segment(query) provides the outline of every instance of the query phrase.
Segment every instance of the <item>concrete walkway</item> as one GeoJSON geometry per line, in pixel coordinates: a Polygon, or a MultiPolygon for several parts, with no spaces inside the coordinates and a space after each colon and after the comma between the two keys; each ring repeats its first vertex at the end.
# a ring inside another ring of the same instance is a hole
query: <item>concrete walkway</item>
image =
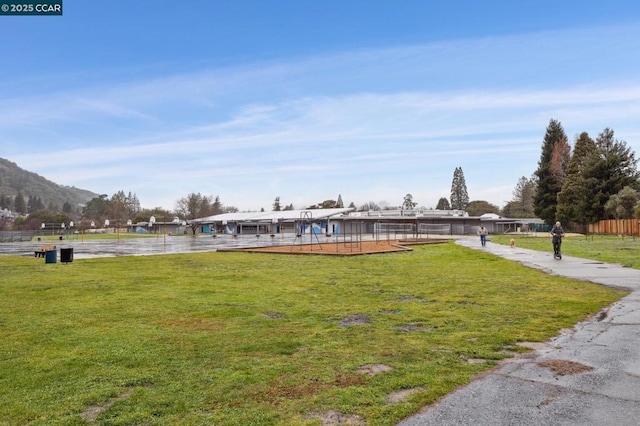
{"type": "Polygon", "coordinates": [[[488,252],[551,273],[610,286],[628,288],[631,293],[592,319],[578,324],[545,344],[536,345],[535,350],[526,356],[510,360],[432,405],[424,408],[422,412],[401,422],[400,426],[452,425],[640,425],[640,271],[595,261],[565,256],[559,261],[553,259],[551,245],[548,253],[488,243],[481,248],[479,238],[465,238],[457,241],[460,245],[488,252]],[[562,375],[553,373],[545,364],[569,369],[562,375]]]}

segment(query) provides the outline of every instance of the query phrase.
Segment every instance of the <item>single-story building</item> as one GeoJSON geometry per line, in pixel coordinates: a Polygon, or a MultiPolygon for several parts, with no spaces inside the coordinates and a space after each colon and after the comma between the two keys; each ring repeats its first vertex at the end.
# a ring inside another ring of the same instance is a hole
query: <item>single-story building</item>
{"type": "Polygon", "coordinates": [[[427,237],[431,235],[456,235],[475,234],[482,223],[487,228],[490,234],[517,232],[533,232],[546,230],[542,220],[535,218],[518,219],[489,214],[471,218],[466,212],[459,210],[441,210],[425,209],[403,210],[386,210],[362,212],[354,212],[352,208],[334,208],[327,209],[287,210],[283,211],[228,213],[193,220],[188,223],[197,223],[201,233],[242,235],[249,234],[259,235],[263,234],[272,235],[287,233],[304,234],[311,233],[333,235],[364,235],[389,238],[427,237]]]}

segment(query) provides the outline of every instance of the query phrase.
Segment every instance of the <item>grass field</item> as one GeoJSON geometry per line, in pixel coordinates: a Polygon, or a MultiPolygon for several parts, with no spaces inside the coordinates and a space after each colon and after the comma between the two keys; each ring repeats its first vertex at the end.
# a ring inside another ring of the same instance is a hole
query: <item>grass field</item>
{"type": "Polygon", "coordinates": [[[450,243],[417,247],[411,252],[341,258],[245,253],[211,253],[77,260],[70,264],[45,264],[32,258],[1,256],[0,307],[0,424],[98,425],[263,425],[320,424],[329,414],[360,424],[392,425],[521,349],[516,342],[546,340],[621,297],[624,293],[592,284],[556,277],[477,251],[450,243]],[[390,403],[388,396],[407,390],[414,392],[405,400],[390,403]],[[374,370],[372,366],[388,366],[388,371],[373,375],[360,372],[374,370]]]}
{"type": "MultiPolygon", "coordinates": [[[[627,267],[640,268],[640,238],[628,236],[602,235],[573,235],[563,238],[562,253],[566,255],[597,260],[609,263],[616,263],[627,267]]],[[[539,237],[494,235],[490,236],[490,241],[502,244],[508,244],[512,237],[518,246],[538,250],[553,252],[550,235],[542,232],[539,237]]]]}

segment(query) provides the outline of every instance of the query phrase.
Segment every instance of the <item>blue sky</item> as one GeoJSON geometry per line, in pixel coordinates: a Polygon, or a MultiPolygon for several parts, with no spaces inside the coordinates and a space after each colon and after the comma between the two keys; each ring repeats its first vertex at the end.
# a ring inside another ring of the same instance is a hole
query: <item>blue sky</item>
{"type": "Polygon", "coordinates": [[[299,209],[341,195],[344,202],[400,205],[408,192],[421,207],[434,207],[440,197],[449,197],[454,168],[462,167],[471,200],[485,200],[502,207],[510,198],[519,178],[535,172],[546,127],[552,118],[561,121],[571,142],[584,130],[594,137],[608,126],[637,153],[640,149],[640,2],[634,1],[347,1],[108,1],[64,0],[64,16],[0,16],[0,156],[58,183],[112,195],[119,190],[136,193],[143,207],[175,208],[175,201],[193,191],[220,197],[223,204],[245,210],[270,210],[276,196],[299,209]]]}

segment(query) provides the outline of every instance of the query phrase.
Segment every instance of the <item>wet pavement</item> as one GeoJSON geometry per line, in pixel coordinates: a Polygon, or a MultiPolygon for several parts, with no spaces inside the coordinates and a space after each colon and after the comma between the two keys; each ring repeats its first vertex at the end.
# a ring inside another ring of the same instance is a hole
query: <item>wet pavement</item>
{"type": "MultiPolygon", "coordinates": [[[[307,235],[297,239],[295,234],[280,234],[273,237],[264,234],[257,237],[253,235],[217,235],[214,239],[211,235],[187,236],[181,236],[161,235],[148,237],[103,239],[99,240],[89,239],[84,239],[80,236],[76,235],[60,240],[50,241],[14,242],[0,243],[0,254],[10,254],[22,256],[34,257],[34,252],[38,250],[44,245],[55,245],[57,250],[68,248],[73,248],[73,259],[122,256],[131,256],[201,252],[211,252],[220,249],[238,248],[303,243],[309,243],[311,238],[307,235]]],[[[312,242],[333,242],[335,237],[328,238],[323,236],[312,242]]]]}
{"type": "Polygon", "coordinates": [[[468,385],[448,395],[436,403],[424,408],[421,412],[401,422],[400,426],[452,425],[581,425],[640,425],[640,270],[632,269],[590,260],[566,256],[561,260],[554,260],[551,252],[542,252],[488,243],[483,249],[478,238],[461,238],[457,244],[491,253],[549,273],[593,282],[609,286],[629,289],[631,293],[589,320],[580,323],[544,344],[531,345],[535,350],[526,356],[509,360],[490,372],[482,375],[468,385]],[[554,373],[550,366],[560,367],[565,374],[554,373]]]}

